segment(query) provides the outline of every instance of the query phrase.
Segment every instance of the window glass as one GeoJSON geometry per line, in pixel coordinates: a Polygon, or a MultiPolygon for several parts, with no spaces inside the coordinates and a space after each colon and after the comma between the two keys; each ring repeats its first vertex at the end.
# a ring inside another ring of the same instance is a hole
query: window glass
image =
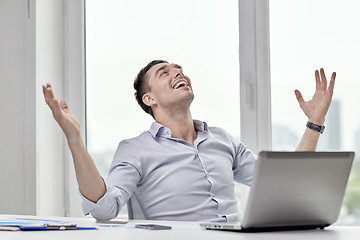
{"type": "Polygon", "coordinates": [[[329,80],[332,72],[337,72],[333,100],[326,118],[325,132],[321,135],[317,150],[328,151],[339,151],[348,150],[357,152],[339,221],[341,223],[360,223],[360,174],[359,170],[360,136],[360,112],[357,108],[359,96],[357,91],[360,87],[360,63],[359,59],[360,53],[360,30],[358,26],[360,19],[358,12],[360,2],[355,0],[334,1],[324,0],[313,1],[309,0],[294,1],[280,0],[270,1],[270,38],[271,60],[272,106],[272,116],[273,150],[295,150],[305,129],[307,119],[300,108],[294,94],[295,89],[300,90],[305,100],[310,100],[315,90],[315,70],[323,67],[329,80]]]}
{"type": "Polygon", "coordinates": [[[134,96],[133,81],[139,70],[152,60],[157,59],[163,59],[182,66],[185,74],[191,78],[195,96],[191,109],[193,118],[205,121],[211,126],[223,127],[239,141],[240,135],[239,60],[238,1],[204,0],[184,0],[180,1],[158,0],[149,1],[145,0],[124,1],[112,0],[87,0],[86,5],[86,79],[87,97],[87,146],[102,176],[106,177],[114,154],[118,144],[121,140],[137,136],[142,132],[148,130],[153,120],[151,116],[147,114],[138,106],[134,96]]]}

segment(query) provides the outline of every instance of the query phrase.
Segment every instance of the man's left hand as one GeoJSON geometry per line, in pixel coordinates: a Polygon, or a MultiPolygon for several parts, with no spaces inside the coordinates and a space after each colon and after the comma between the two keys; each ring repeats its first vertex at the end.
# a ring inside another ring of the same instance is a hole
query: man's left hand
{"type": "Polygon", "coordinates": [[[295,90],[295,94],[300,106],[308,118],[309,121],[318,125],[323,125],[325,121],[325,117],[326,115],[332,99],[333,92],[335,81],[336,73],[333,71],[329,85],[327,87],[327,80],[323,68],[320,69],[320,75],[318,70],[315,71],[316,89],[315,93],[310,101],[305,102],[299,90],[295,90]]]}

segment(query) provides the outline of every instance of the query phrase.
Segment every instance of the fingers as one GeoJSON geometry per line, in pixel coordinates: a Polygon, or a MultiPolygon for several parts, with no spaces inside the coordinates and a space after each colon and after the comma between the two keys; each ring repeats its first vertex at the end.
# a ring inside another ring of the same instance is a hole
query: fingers
{"type": "Polygon", "coordinates": [[[301,91],[295,90],[295,94],[298,101],[301,107],[305,101],[304,100],[301,93],[299,92],[301,91]]]}
{"type": "Polygon", "coordinates": [[[336,76],[336,72],[333,72],[331,78],[330,83],[328,89],[331,93],[333,92],[335,81],[336,76]]]}
{"type": "Polygon", "coordinates": [[[42,85],[43,93],[44,96],[46,101],[51,98],[52,100],[53,96],[51,88],[51,86],[48,82],[46,85],[42,85]]]}
{"type": "Polygon", "coordinates": [[[327,81],[324,70],[322,67],[320,70],[320,75],[318,70],[315,71],[316,86],[316,90],[321,90],[326,91],[327,89],[332,92],[334,88],[335,80],[336,76],[336,72],[333,72],[330,80],[329,87],[327,85],[327,81]]]}
{"type": "Polygon", "coordinates": [[[62,116],[61,108],[60,110],[60,105],[57,99],[55,97],[52,101],[52,106],[49,105],[52,111],[53,115],[56,121],[57,119],[58,123],[61,118],[62,116]]]}
{"type": "Polygon", "coordinates": [[[320,69],[321,81],[321,90],[322,90],[326,91],[327,87],[327,80],[325,75],[324,70],[323,68],[320,69]]]}
{"type": "MultiPolygon", "coordinates": [[[[59,119],[62,115],[61,111],[61,107],[58,101],[54,96],[51,86],[51,84],[47,83],[46,85],[42,85],[44,97],[46,102],[50,108],[56,120],[60,120],[59,119]]],[[[65,104],[67,108],[67,104],[65,102],[65,104]]]]}
{"type": "Polygon", "coordinates": [[[53,102],[54,98],[54,95],[50,84],[48,82],[46,85],[42,85],[44,97],[46,102],[49,106],[51,108],[52,108],[54,104],[53,105],[54,101],[53,102]]]}
{"type": "Polygon", "coordinates": [[[320,79],[319,72],[317,69],[315,72],[316,86],[316,90],[318,90],[316,91],[321,90],[321,83],[320,79]]]}

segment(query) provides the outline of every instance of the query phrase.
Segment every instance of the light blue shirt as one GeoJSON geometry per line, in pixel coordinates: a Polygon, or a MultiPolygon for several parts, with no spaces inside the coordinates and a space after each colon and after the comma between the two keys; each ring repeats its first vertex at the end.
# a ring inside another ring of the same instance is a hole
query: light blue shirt
{"type": "Polygon", "coordinates": [[[110,169],[108,178],[105,182],[107,190],[106,194],[96,203],[91,202],[83,196],[83,210],[86,215],[90,213],[93,217],[99,220],[111,219],[116,217],[121,209],[127,202],[132,194],[136,194],[140,204],[150,220],[199,221],[225,221],[232,222],[241,220],[234,191],[234,181],[250,186],[252,180],[254,166],[257,156],[241,143],[236,143],[230,135],[221,128],[208,127],[206,123],[194,120],[197,137],[194,144],[178,139],[172,138],[170,129],[165,127],[158,123],[154,122],[149,131],[144,132],[137,137],[120,142],[110,169]]]}

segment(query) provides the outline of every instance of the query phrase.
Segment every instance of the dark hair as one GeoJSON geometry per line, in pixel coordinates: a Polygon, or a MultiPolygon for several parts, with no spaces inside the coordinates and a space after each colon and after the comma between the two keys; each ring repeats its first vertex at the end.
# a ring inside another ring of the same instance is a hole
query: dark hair
{"type": "Polygon", "coordinates": [[[136,99],[138,103],[145,112],[149,114],[154,118],[154,116],[151,107],[147,106],[142,100],[143,95],[145,94],[148,89],[148,83],[145,78],[145,76],[149,69],[158,64],[163,63],[168,63],[167,61],[163,60],[154,60],[149,63],[145,67],[140,70],[136,78],[135,78],[133,86],[134,86],[135,92],[134,94],[136,99]]]}

